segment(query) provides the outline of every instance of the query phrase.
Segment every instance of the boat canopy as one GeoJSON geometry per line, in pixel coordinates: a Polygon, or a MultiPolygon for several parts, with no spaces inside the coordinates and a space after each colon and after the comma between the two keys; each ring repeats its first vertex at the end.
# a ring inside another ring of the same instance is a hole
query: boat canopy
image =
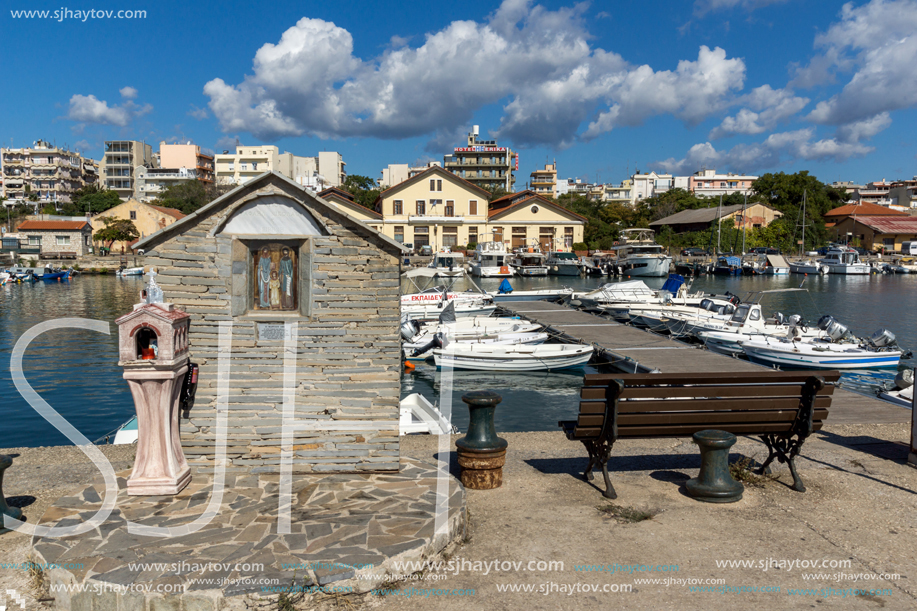
{"type": "Polygon", "coordinates": [[[789,264],[783,256],[779,255],[767,255],[766,258],[768,263],[771,267],[780,268],[788,268],[789,264]]]}
{"type": "Polygon", "coordinates": [[[674,295],[678,293],[679,288],[686,282],[683,276],[676,274],[669,274],[668,278],[664,284],[661,289],[662,290],[670,292],[674,295]]]}
{"type": "Polygon", "coordinates": [[[724,263],[729,266],[738,267],[742,265],[742,262],[740,258],[736,256],[730,256],[728,257],[721,257],[718,262],[720,264],[724,263]]]}

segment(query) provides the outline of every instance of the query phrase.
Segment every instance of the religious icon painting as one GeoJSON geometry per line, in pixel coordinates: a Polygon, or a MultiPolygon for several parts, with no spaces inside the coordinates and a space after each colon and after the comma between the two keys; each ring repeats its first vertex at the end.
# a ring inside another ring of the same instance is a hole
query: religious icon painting
{"type": "Polygon", "coordinates": [[[254,310],[293,311],[297,309],[297,252],[295,248],[281,243],[269,243],[258,247],[252,251],[254,271],[253,276],[254,280],[252,304],[254,310]]]}

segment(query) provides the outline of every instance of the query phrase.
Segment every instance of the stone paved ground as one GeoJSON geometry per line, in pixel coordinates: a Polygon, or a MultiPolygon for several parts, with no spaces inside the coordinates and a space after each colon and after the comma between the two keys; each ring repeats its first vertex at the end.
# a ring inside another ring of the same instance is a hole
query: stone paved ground
{"type": "MultiPolygon", "coordinates": [[[[785,467],[761,487],[747,487],[742,502],[721,506],[698,503],[684,494],[684,481],[698,472],[697,448],[688,440],[625,440],[616,445],[611,464],[619,499],[611,503],[578,477],[586,459],[582,446],[552,432],[502,434],[510,442],[503,488],[491,491],[467,491],[467,541],[448,551],[453,570],[430,570],[389,587],[387,595],[311,595],[296,602],[296,609],[469,610],[485,609],[568,610],[800,609],[907,610],[917,608],[917,471],[905,464],[908,424],[828,426],[807,442],[798,466],[808,488],[806,494],[789,490],[790,477],[785,467]],[[757,564],[770,560],[849,562],[849,566],[808,571],[800,567],[772,566],[766,571],[757,564]],[[722,584],[703,584],[732,592],[693,592],[685,583],[634,583],[639,579],[724,580],[722,584]],[[663,573],[577,570],[577,566],[611,567],[677,565],[678,569],[663,573]],[[640,522],[623,522],[608,515],[610,506],[637,509],[653,516],[640,522]],[[607,586],[632,587],[630,592],[586,592],[582,589],[607,586]],[[717,567],[724,560],[745,560],[756,566],[745,568],[717,567]],[[521,569],[534,560],[533,570],[504,570],[504,562],[522,562],[521,569]],[[536,562],[563,562],[542,571],[536,562]],[[896,580],[872,579],[886,573],[900,575],[896,580]],[[802,575],[815,572],[826,576],[806,581],[802,575]],[[499,570],[485,569],[483,563],[501,562],[499,570]],[[533,591],[501,592],[512,585],[533,591]],[[781,591],[749,592],[754,588],[777,588],[781,591]],[[574,584],[581,590],[570,594],[562,590],[574,584]],[[869,593],[868,589],[884,589],[887,593],[869,593]],[[789,593],[797,588],[812,593],[789,593]]],[[[437,439],[412,435],[402,441],[402,455],[428,460],[438,455],[437,439]]],[[[278,603],[244,596],[230,598],[230,611],[275,611],[278,603]]],[[[763,458],[766,454],[760,441],[742,437],[733,449],[732,458],[763,458]]],[[[10,533],[0,536],[0,551],[14,559],[23,555],[10,547],[10,533]]],[[[21,494],[29,487],[11,474],[8,495],[21,494]]],[[[0,586],[8,587],[11,571],[0,571],[0,586]]]]}

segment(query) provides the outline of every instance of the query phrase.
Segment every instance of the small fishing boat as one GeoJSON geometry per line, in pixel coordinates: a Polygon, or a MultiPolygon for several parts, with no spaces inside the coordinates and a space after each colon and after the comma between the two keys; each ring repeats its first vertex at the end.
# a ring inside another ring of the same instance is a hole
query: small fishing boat
{"type": "Polygon", "coordinates": [[[452,343],[443,348],[432,350],[437,369],[447,368],[486,371],[555,371],[581,368],[589,361],[593,354],[593,346],[572,344],[512,345],[508,346],[492,345],[471,345],[452,343]]]}
{"type": "Polygon", "coordinates": [[[487,334],[476,337],[465,336],[458,338],[451,338],[443,333],[436,333],[431,337],[429,336],[418,342],[407,342],[403,344],[405,358],[410,361],[423,361],[432,355],[432,351],[437,348],[442,348],[455,343],[466,345],[538,345],[545,343],[549,338],[548,333],[530,332],[522,333],[507,333],[487,334]]]}
{"type": "Polygon", "coordinates": [[[827,267],[829,274],[854,275],[867,275],[871,272],[869,266],[861,262],[857,251],[851,248],[844,246],[836,246],[827,251],[826,255],[819,262],[827,267]]]}
{"type": "Polygon", "coordinates": [[[896,368],[905,352],[896,345],[895,335],[883,328],[864,341],[851,337],[847,328],[829,316],[825,316],[819,321],[819,326],[825,326],[827,337],[811,339],[764,337],[747,341],[742,344],[743,350],[750,360],[761,364],[803,368],[849,369],[896,368]]]}
{"type": "Polygon", "coordinates": [[[144,267],[135,267],[127,268],[121,267],[117,270],[116,275],[121,277],[128,276],[142,276],[144,272],[144,267]]]}
{"type": "Polygon", "coordinates": [[[453,306],[455,318],[464,318],[482,316],[488,316],[494,312],[497,306],[493,304],[491,299],[487,301],[486,297],[481,299],[470,301],[451,299],[432,304],[401,305],[401,311],[402,319],[413,320],[438,320],[445,308],[453,306]]]}
{"type": "Polygon", "coordinates": [[[825,266],[810,258],[802,261],[790,262],[790,272],[800,274],[814,274],[812,275],[826,274],[828,270],[825,266]]]}
{"type": "Polygon", "coordinates": [[[720,257],[714,265],[712,273],[715,275],[727,275],[732,276],[743,275],[743,265],[741,259],[735,256],[729,256],[727,257],[720,257]]]}
{"type": "Polygon", "coordinates": [[[424,325],[415,320],[402,320],[401,335],[406,342],[421,342],[423,336],[431,336],[437,332],[441,332],[453,337],[480,337],[488,334],[505,333],[521,333],[534,331],[540,329],[541,325],[517,318],[499,317],[470,317],[452,322],[432,322],[424,325]]]}

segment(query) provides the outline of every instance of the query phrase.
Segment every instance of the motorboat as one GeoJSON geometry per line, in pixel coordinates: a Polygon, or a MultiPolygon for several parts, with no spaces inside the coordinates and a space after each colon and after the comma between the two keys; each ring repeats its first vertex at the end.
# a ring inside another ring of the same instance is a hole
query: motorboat
{"type": "Polygon", "coordinates": [[[540,289],[524,291],[518,291],[514,290],[506,292],[488,293],[495,303],[510,301],[529,301],[552,300],[565,299],[571,297],[574,293],[574,289],[567,287],[559,289],[540,289]]]}
{"type": "Polygon", "coordinates": [[[519,345],[482,345],[451,343],[442,348],[432,350],[437,369],[446,368],[485,371],[555,371],[582,368],[592,357],[594,349],[592,345],[566,344],[519,345]]]}
{"type": "Polygon", "coordinates": [[[511,254],[507,252],[505,244],[501,242],[483,242],[477,244],[473,257],[469,264],[470,274],[477,277],[509,277],[514,275],[510,262],[511,254]]]}
{"type": "Polygon", "coordinates": [[[602,276],[606,275],[605,269],[600,266],[595,264],[589,257],[584,256],[579,258],[583,275],[588,276],[602,276]]]}
{"type": "Polygon", "coordinates": [[[439,409],[422,395],[418,393],[413,393],[400,400],[399,419],[399,435],[414,434],[421,434],[444,435],[458,433],[457,428],[445,419],[439,409]]]}
{"type": "Polygon", "coordinates": [[[782,255],[775,255],[769,254],[764,256],[761,267],[758,272],[763,275],[786,275],[790,273],[790,265],[782,255]]]}
{"type": "Polygon", "coordinates": [[[712,273],[715,275],[726,275],[730,276],[743,275],[744,273],[742,261],[738,256],[720,256],[717,260],[713,267],[712,273]]]}
{"type": "Polygon", "coordinates": [[[898,372],[895,378],[895,389],[884,389],[877,394],[879,398],[904,407],[913,408],[914,393],[914,371],[910,368],[898,372]]]}
{"type": "Polygon", "coordinates": [[[494,312],[497,306],[486,297],[481,299],[470,301],[450,299],[433,304],[401,305],[402,320],[437,320],[446,307],[452,307],[456,319],[481,316],[488,316],[494,312]]]}
{"type": "Polygon", "coordinates": [[[829,274],[852,275],[867,275],[871,272],[868,265],[860,261],[858,252],[851,248],[844,246],[836,246],[828,250],[825,256],[818,262],[826,266],[829,274]]]}
{"type": "Polygon", "coordinates": [[[655,241],[655,231],[644,228],[621,230],[621,244],[610,249],[617,255],[615,265],[621,275],[640,277],[664,277],[669,274],[673,259],[655,241]]]}
{"type": "Polygon", "coordinates": [[[546,263],[548,270],[548,275],[567,276],[579,276],[581,273],[581,265],[579,259],[574,252],[551,251],[547,256],[546,263]]]}
{"type": "Polygon", "coordinates": [[[144,267],[136,267],[126,268],[122,267],[117,270],[116,275],[121,277],[128,276],[142,276],[144,273],[144,267]]]}
{"type": "Polygon", "coordinates": [[[426,337],[430,341],[410,342],[402,344],[406,360],[413,361],[423,361],[432,355],[432,351],[437,348],[441,348],[454,343],[466,345],[539,345],[544,343],[549,339],[549,335],[543,332],[503,333],[470,337],[453,338],[444,333],[435,333],[432,337],[426,337]]]}
{"type": "Polygon", "coordinates": [[[441,332],[455,338],[472,337],[478,337],[500,333],[522,333],[534,331],[541,329],[542,325],[518,318],[500,317],[469,317],[450,322],[434,322],[423,324],[415,320],[402,320],[401,331],[402,338],[407,342],[420,342],[426,336],[432,337],[436,332],[441,332]]]}
{"type": "Polygon", "coordinates": [[[742,344],[743,350],[751,361],[770,366],[781,366],[797,368],[854,369],[896,368],[905,352],[897,346],[894,334],[882,328],[864,341],[851,336],[848,329],[830,316],[823,316],[817,325],[827,333],[825,338],[806,339],[791,337],[772,337],[766,336],[746,341],[742,344]]]}
{"type": "Polygon", "coordinates": [[[427,267],[436,270],[437,274],[444,273],[451,277],[464,275],[464,255],[460,253],[453,253],[449,248],[446,248],[434,254],[432,259],[427,267]]]}
{"type": "Polygon", "coordinates": [[[589,310],[599,310],[604,306],[623,304],[662,304],[670,299],[683,300],[693,297],[702,298],[702,294],[688,295],[684,277],[677,274],[670,274],[662,288],[658,290],[651,289],[642,280],[635,280],[607,283],[592,291],[583,293],[572,293],[570,300],[571,305],[589,310]]]}
{"type": "Polygon", "coordinates": [[[684,334],[681,329],[688,320],[695,320],[708,317],[717,317],[721,319],[728,319],[736,309],[735,304],[728,300],[712,297],[703,299],[699,304],[681,305],[670,303],[661,305],[632,306],[627,312],[628,320],[632,325],[645,328],[661,333],[669,332],[678,335],[684,334]],[[672,320],[680,321],[680,325],[672,320]]]}
{"type": "Polygon", "coordinates": [[[819,275],[820,274],[825,274],[828,272],[827,267],[816,261],[810,258],[802,261],[790,262],[790,273],[819,275]]]}
{"type": "Polygon", "coordinates": [[[510,260],[510,264],[515,274],[519,276],[548,276],[548,268],[546,262],[546,257],[537,246],[518,248],[513,254],[510,260]]]}

